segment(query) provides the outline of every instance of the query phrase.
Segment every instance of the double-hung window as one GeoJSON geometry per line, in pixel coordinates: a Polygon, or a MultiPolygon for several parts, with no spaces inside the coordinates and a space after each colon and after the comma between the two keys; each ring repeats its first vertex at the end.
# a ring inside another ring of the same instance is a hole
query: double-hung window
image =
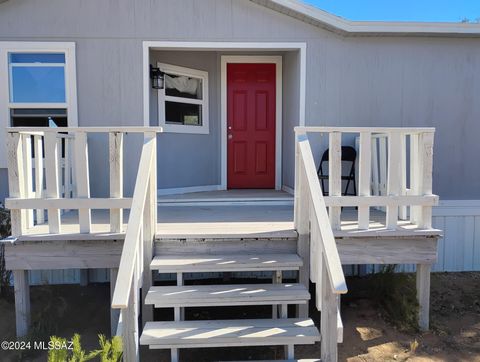
{"type": "MultiPolygon", "coordinates": [[[[75,44],[60,42],[0,42],[0,128],[9,127],[48,127],[53,125],[60,126],[78,126],[77,113],[75,61],[75,44]]],[[[4,164],[4,160],[0,155],[0,167],[4,164]]],[[[5,137],[4,133],[0,131],[0,137],[5,137]]]]}
{"type": "Polygon", "coordinates": [[[196,70],[167,64],[157,63],[160,70],[164,72],[164,88],[158,91],[158,104],[159,124],[166,132],[209,134],[208,106],[208,72],[196,70]]]}

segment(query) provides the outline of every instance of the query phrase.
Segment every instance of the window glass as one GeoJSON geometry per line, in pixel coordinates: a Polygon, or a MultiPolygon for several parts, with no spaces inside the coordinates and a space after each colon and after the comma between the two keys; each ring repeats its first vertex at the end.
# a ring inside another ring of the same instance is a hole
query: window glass
{"type": "Polygon", "coordinates": [[[61,53],[10,53],[10,63],[52,63],[65,64],[65,54],[61,53]]]}
{"type": "Polygon", "coordinates": [[[202,80],[197,78],[190,77],[177,75],[165,74],[165,94],[168,96],[173,96],[194,99],[202,99],[202,80]]]}
{"type": "Polygon", "coordinates": [[[10,64],[10,101],[14,103],[66,103],[65,80],[65,54],[42,54],[20,53],[12,53],[9,58],[10,64]]]}
{"type": "Polygon", "coordinates": [[[191,125],[196,126],[202,126],[202,110],[201,105],[166,101],[165,104],[165,120],[167,124],[191,125]]]}

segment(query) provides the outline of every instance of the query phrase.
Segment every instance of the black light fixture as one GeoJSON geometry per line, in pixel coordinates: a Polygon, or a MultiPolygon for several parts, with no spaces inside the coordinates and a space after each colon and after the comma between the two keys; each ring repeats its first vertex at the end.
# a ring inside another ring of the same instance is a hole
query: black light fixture
{"type": "Polygon", "coordinates": [[[150,64],[150,77],[153,90],[154,89],[163,89],[164,87],[164,77],[165,73],[158,68],[154,67],[150,64]]]}

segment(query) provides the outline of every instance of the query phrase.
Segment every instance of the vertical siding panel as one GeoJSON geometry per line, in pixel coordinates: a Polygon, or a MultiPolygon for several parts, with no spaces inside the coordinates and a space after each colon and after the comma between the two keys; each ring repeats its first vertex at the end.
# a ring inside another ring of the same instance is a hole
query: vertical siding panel
{"type": "Polygon", "coordinates": [[[462,268],[463,271],[473,271],[474,255],[474,243],[475,221],[475,216],[466,216],[464,219],[464,236],[463,240],[464,258],[464,262],[462,268]]]}
{"type": "Polygon", "coordinates": [[[444,239],[445,247],[444,252],[445,250],[444,259],[444,271],[455,271],[456,251],[456,247],[455,243],[457,231],[456,233],[457,226],[456,225],[457,218],[449,216],[450,217],[445,217],[445,234],[444,239]]]}
{"type": "Polygon", "coordinates": [[[476,216],[475,218],[474,229],[474,241],[473,260],[473,269],[479,271],[480,269],[480,216],[476,216]]]}
{"type": "MultiPolygon", "coordinates": [[[[445,251],[445,246],[444,237],[438,239],[437,254],[437,261],[433,266],[432,271],[443,271],[445,267],[444,259],[445,251]]],[[[443,231],[443,234],[445,234],[445,217],[439,216],[433,217],[431,225],[435,228],[443,231]]]]}
{"type": "Polygon", "coordinates": [[[462,271],[464,266],[465,255],[464,251],[465,235],[465,219],[464,215],[459,217],[455,217],[455,228],[456,234],[454,238],[455,252],[456,250],[455,261],[455,271],[462,271]]]}

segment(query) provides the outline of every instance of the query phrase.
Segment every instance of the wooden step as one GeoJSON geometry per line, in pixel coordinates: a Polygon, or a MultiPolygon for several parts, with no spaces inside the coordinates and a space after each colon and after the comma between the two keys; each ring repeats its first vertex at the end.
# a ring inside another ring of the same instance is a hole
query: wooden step
{"type": "Polygon", "coordinates": [[[171,286],[151,287],[145,299],[145,304],[152,304],[159,308],[176,307],[220,306],[255,305],[299,304],[304,304],[310,299],[310,295],[305,286],[295,283],[289,284],[245,284],[223,285],[203,285],[181,286],[171,286]]]}
{"type": "Polygon", "coordinates": [[[187,348],[242,346],[292,345],[301,344],[313,344],[320,340],[320,334],[311,319],[251,319],[247,320],[205,320],[170,322],[147,322],[140,339],[140,345],[148,345],[154,349],[187,348]]]}
{"type": "Polygon", "coordinates": [[[219,272],[242,271],[265,271],[288,270],[298,270],[303,264],[302,259],[296,254],[258,254],[254,255],[250,254],[234,254],[230,255],[159,255],[155,256],[151,263],[151,269],[164,273],[185,272],[219,272]]]}

